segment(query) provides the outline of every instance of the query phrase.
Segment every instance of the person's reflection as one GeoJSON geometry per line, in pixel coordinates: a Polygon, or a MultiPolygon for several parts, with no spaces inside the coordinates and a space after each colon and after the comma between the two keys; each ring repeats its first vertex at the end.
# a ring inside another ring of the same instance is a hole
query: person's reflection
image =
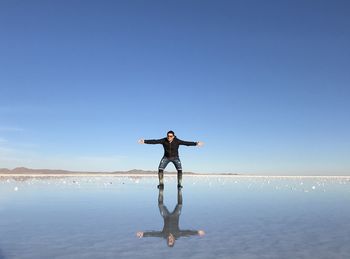
{"type": "Polygon", "coordinates": [[[165,239],[169,247],[173,247],[177,238],[190,236],[193,235],[205,236],[205,232],[202,230],[180,230],[179,225],[179,217],[181,213],[182,205],[182,193],[181,189],[178,189],[177,205],[171,214],[163,203],[163,189],[159,189],[158,204],[160,213],[164,220],[164,226],[162,231],[137,232],[137,237],[141,238],[144,237],[161,237],[165,239]]]}

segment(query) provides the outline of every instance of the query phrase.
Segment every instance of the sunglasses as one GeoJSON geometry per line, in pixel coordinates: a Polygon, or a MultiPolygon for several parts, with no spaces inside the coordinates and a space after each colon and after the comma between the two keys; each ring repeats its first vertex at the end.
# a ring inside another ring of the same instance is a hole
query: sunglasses
{"type": "Polygon", "coordinates": [[[167,137],[171,137],[170,138],[174,137],[174,135],[167,135],[167,137]]]}

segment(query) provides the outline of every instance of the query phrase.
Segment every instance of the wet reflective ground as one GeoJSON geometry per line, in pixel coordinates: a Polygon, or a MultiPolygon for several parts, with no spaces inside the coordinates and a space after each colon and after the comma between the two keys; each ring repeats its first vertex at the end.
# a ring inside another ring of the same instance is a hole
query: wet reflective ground
{"type": "Polygon", "coordinates": [[[177,258],[350,258],[350,178],[299,178],[243,177],[239,176],[227,177],[197,177],[185,175],[181,193],[176,189],[176,177],[167,177],[163,192],[157,190],[157,177],[89,177],[43,178],[0,178],[0,258],[177,258]]]}

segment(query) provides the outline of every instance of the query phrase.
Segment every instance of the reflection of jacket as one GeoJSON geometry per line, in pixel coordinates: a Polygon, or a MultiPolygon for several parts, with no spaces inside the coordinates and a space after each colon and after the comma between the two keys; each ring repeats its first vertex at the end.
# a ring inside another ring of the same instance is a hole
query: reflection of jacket
{"type": "Polygon", "coordinates": [[[167,138],[158,139],[144,140],[144,143],[147,144],[162,144],[164,149],[164,156],[168,158],[172,158],[177,157],[179,156],[178,151],[179,146],[181,145],[192,146],[196,146],[197,144],[197,142],[185,141],[181,140],[176,137],[175,136],[172,142],[169,142],[167,138]]]}

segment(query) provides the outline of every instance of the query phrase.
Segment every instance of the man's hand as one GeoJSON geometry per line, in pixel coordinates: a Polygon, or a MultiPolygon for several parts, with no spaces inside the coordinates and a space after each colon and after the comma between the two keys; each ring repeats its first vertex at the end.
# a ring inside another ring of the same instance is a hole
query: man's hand
{"type": "Polygon", "coordinates": [[[204,143],[200,141],[198,143],[197,141],[197,146],[200,147],[204,145],[204,143]]]}
{"type": "Polygon", "coordinates": [[[140,144],[145,144],[144,141],[144,139],[141,139],[137,142],[140,144]]]}
{"type": "Polygon", "coordinates": [[[144,233],[145,232],[137,232],[136,235],[138,238],[142,238],[144,233]]]}
{"type": "Polygon", "coordinates": [[[202,237],[202,236],[206,235],[205,234],[204,230],[199,230],[198,233],[198,235],[202,237]]]}

